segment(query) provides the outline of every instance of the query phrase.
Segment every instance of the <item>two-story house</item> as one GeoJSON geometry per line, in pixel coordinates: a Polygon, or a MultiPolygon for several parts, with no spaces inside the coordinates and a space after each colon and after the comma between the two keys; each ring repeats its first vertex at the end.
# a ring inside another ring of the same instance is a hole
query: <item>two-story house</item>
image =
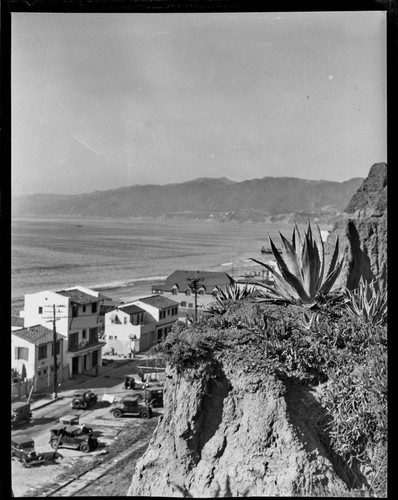
{"type": "Polygon", "coordinates": [[[167,277],[164,283],[152,286],[152,293],[157,294],[161,294],[166,297],[169,297],[178,302],[183,312],[192,313],[195,309],[195,302],[196,300],[197,309],[201,310],[205,309],[207,305],[214,301],[214,294],[218,287],[224,287],[229,284],[231,279],[227,273],[206,271],[193,271],[177,270],[167,277]]]}
{"type": "Polygon", "coordinates": [[[40,324],[52,328],[55,315],[56,332],[61,334],[65,338],[63,355],[69,371],[69,376],[90,371],[101,365],[103,342],[99,342],[100,306],[104,299],[100,293],[81,286],[77,286],[57,291],[46,291],[25,295],[24,319],[25,327],[40,324]]]}
{"type": "MultiPolygon", "coordinates": [[[[34,388],[37,390],[50,386],[52,384],[54,376],[54,344],[53,331],[42,325],[35,325],[30,327],[20,328],[11,332],[11,367],[21,374],[23,365],[25,365],[27,379],[34,379],[34,388]]],[[[68,369],[64,362],[63,354],[64,350],[63,346],[64,340],[63,336],[57,333],[56,338],[57,381],[61,382],[68,373],[68,369]]]]}
{"type": "Polygon", "coordinates": [[[122,304],[113,310],[105,313],[105,331],[104,340],[106,341],[105,352],[110,352],[121,355],[129,355],[147,350],[159,341],[164,339],[174,323],[178,318],[178,303],[168,298],[157,295],[140,298],[131,302],[122,304]]]}

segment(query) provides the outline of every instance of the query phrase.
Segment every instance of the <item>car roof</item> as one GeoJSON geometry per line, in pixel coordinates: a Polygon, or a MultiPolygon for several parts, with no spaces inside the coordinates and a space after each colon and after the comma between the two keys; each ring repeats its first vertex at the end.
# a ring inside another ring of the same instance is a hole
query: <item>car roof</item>
{"type": "Polygon", "coordinates": [[[21,435],[17,436],[12,436],[12,440],[11,441],[17,444],[34,444],[34,442],[32,438],[30,436],[26,435],[21,435]]]}

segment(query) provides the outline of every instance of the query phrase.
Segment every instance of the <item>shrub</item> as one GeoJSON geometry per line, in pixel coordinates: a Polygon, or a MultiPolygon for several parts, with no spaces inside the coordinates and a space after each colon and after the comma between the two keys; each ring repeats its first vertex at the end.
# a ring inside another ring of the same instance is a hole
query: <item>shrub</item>
{"type": "Polygon", "coordinates": [[[263,294],[263,300],[283,300],[290,303],[304,305],[308,307],[314,306],[319,299],[328,294],[341,271],[343,260],[339,258],[339,241],[337,236],[332,258],[326,271],[324,246],[319,228],[317,224],[318,236],[315,240],[313,236],[310,223],[309,224],[303,240],[296,225],[294,229],[291,243],[280,233],[282,252],[281,254],[269,236],[271,248],[280,272],[275,271],[271,266],[255,259],[250,259],[266,268],[274,275],[275,288],[257,282],[257,286],[266,290],[263,294]]]}
{"type": "Polygon", "coordinates": [[[345,306],[349,314],[362,320],[363,322],[377,324],[382,323],[386,323],[387,319],[387,292],[379,290],[374,281],[367,283],[361,275],[358,288],[352,292],[346,288],[344,293],[345,297],[345,306]]]}

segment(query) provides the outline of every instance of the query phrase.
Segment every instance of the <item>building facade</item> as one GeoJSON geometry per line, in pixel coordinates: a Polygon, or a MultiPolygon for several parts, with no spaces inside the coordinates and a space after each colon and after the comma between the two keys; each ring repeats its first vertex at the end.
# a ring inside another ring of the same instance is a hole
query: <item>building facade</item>
{"type": "Polygon", "coordinates": [[[214,301],[214,294],[218,287],[224,287],[230,283],[231,278],[227,273],[204,271],[193,271],[177,270],[168,277],[163,284],[155,285],[152,286],[152,293],[156,294],[160,294],[175,301],[179,304],[181,312],[192,314],[195,310],[195,301],[198,311],[206,309],[207,305],[214,301]]]}
{"type": "MultiPolygon", "coordinates": [[[[11,367],[20,374],[23,372],[23,365],[25,368],[26,378],[29,380],[34,380],[34,386],[35,390],[42,389],[48,387],[53,383],[54,375],[54,344],[53,331],[42,325],[36,325],[26,328],[20,328],[11,332],[11,367]]],[[[57,379],[60,383],[68,374],[68,368],[64,361],[64,338],[61,334],[56,334],[56,348],[57,379]]]]}
{"type": "Polygon", "coordinates": [[[68,368],[69,376],[95,371],[96,373],[102,361],[102,350],[104,343],[99,340],[99,333],[100,321],[99,317],[101,304],[105,300],[100,293],[84,287],[77,286],[54,292],[48,291],[25,295],[24,319],[25,327],[38,324],[52,328],[55,316],[56,332],[64,336],[63,349],[63,356],[68,368]]]}
{"type": "Polygon", "coordinates": [[[128,356],[132,356],[136,353],[145,351],[157,343],[165,338],[178,318],[178,302],[159,295],[152,295],[152,296],[140,298],[128,303],[120,305],[113,310],[105,313],[105,333],[103,339],[106,344],[103,352],[128,356]]]}

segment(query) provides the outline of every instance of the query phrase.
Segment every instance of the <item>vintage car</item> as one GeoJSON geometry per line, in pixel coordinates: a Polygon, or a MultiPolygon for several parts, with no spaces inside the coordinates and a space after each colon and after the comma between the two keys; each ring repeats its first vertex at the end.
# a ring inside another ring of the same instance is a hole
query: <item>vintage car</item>
{"type": "Polygon", "coordinates": [[[83,391],[76,392],[72,395],[71,408],[74,409],[84,409],[97,403],[98,397],[96,394],[89,390],[83,391]]]}
{"type": "Polygon", "coordinates": [[[57,449],[59,447],[66,447],[78,449],[85,453],[93,451],[98,447],[98,440],[92,436],[92,433],[85,433],[81,427],[61,424],[56,424],[51,430],[50,444],[53,449],[57,449]]]}
{"type": "Polygon", "coordinates": [[[65,416],[59,418],[60,425],[61,424],[72,426],[79,426],[82,431],[82,434],[93,434],[93,430],[92,427],[84,423],[80,424],[80,416],[78,415],[63,415],[65,416]]]}
{"type": "Polygon", "coordinates": [[[42,463],[43,463],[44,459],[43,455],[36,453],[33,439],[26,435],[19,436],[13,436],[11,439],[11,456],[13,460],[18,460],[22,463],[24,467],[28,467],[42,463]]]}
{"type": "Polygon", "coordinates": [[[137,378],[135,378],[135,375],[131,374],[129,375],[125,375],[125,378],[123,386],[124,389],[133,389],[131,390],[138,389],[144,389],[150,385],[146,382],[143,382],[137,378]]]}
{"type": "Polygon", "coordinates": [[[151,406],[146,405],[141,395],[138,394],[133,396],[127,396],[118,401],[113,403],[110,409],[110,411],[115,418],[119,418],[123,416],[138,416],[142,418],[148,418],[152,417],[153,413],[151,406]]]}
{"type": "Polygon", "coordinates": [[[162,386],[152,386],[154,387],[146,388],[144,394],[144,398],[147,404],[152,407],[155,408],[159,407],[163,407],[163,392],[164,390],[162,386]]]}
{"type": "Polygon", "coordinates": [[[25,422],[29,423],[32,418],[32,414],[29,403],[22,402],[18,402],[11,405],[11,425],[13,426],[19,423],[25,422]]]}

